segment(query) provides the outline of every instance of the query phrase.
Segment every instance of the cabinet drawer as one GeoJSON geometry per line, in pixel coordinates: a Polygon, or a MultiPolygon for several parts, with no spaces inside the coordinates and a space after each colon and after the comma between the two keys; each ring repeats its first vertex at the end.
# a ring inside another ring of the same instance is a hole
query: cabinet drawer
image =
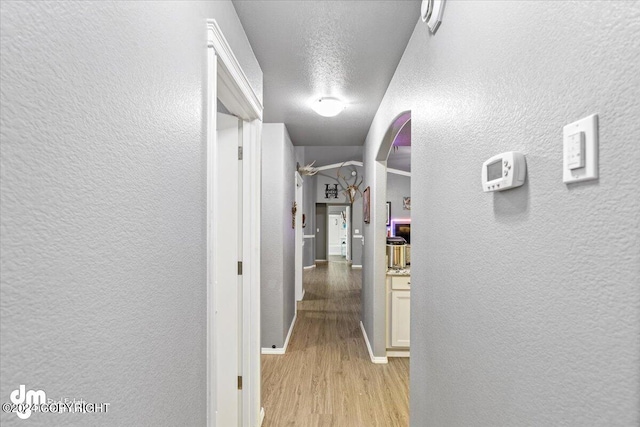
{"type": "Polygon", "coordinates": [[[391,279],[391,288],[394,290],[406,290],[410,289],[410,283],[411,277],[409,276],[392,276],[391,279]]]}

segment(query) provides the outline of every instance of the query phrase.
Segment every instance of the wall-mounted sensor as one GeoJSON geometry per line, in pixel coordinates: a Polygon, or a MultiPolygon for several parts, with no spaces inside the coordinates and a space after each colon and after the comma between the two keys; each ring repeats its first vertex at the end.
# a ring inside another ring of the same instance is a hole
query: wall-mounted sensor
{"type": "Polygon", "coordinates": [[[484,192],[502,191],[518,187],[524,184],[526,173],[526,162],[524,154],[512,151],[499,154],[492,157],[483,163],[482,170],[482,187],[484,192]]]}

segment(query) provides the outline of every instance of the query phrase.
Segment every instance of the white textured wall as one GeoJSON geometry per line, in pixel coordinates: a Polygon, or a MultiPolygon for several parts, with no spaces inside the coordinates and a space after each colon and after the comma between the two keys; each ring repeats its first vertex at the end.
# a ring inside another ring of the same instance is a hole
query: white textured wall
{"type": "MultiPolygon", "coordinates": [[[[285,339],[288,332],[295,313],[295,231],[292,225],[292,208],[295,201],[295,185],[296,157],[293,145],[286,127],[283,123],[284,137],[282,142],[283,146],[283,168],[279,171],[282,175],[282,183],[279,190],[283,193],[284,201],[281,220],[283,224],[282,244],[283,256],[282,280],[283,292],[283,327],[282,332],[285,339]]],[[[303,209],[303,206],[298,206],[297,209],[303,209]]]]}
{"type": "Polygon", "coordinates": [[[205,365],[206,277],[205,170],[206,18],[216,18],[259,95],[262,75],[231,2],[127,2],[2,2],[1,9],[1,333],[1,402],[8,402],[10,392],[21,384],[46,391],[48,398],[72,398],[111,403],[108,414],[90,415],[34,414],[26,422],[13,415],[1,413],[2,425],[63,425],[148,426],[204,425],[206,402],[205,365]]]}
{"type": "MultiPolygon", "coordinates": [[[[312,196],[316,203],[341,204],[349,204],[349,199],[344,191],[345,189],[343,180],[338,181],[338,171],[343,176],[347,178],[350,184],[354,182],[352,175],[351,175],[354,170],[357,174],[357,182],[360,182],[363,176],[363,168],[355,165],[350,165],[340,168],[336,168],[319,171],[315,176],[316,180],[316,187],[313,195],[312,196]],[[338,198],[325,198],[325,184],[329,184],[332,189],[334,184],[338,184],[338,198]]],[[[363,189],[362,185],[360,185],[361,192],[363,189]]]]}
{"type": "Polygon", "coordinates": [[[294,247],[294,230],[291,226],[291,210],[295,197],[295,184],[294,177],[296,164],[294,149],[284,124],[280,123],[263,124],[262,143],[262,174],[261,281],[261,338],[263,347],[282,347],[294,315],[295,308],[294,247]]]}
{"type": "Polygon", "coordinates": [[[391,173],[387,173],[387,180],[386,201],[391,202],[391,215],[392,219],[404,219],[411,218],[411,210],[405,210],[403,207],[403,197],[411,197],[411,177],[391,173]]]}
{"type": "MultiPolygon", "coordinates": [[[[351,216],[351,230],[352,236],[356,235],[361,236],[363,233],[363,228],[364,224],[363,219],[363,199],[359,195],[352,205],[351,216]]],[[[352,238],[351,254],[352,258],[352,264],[358,266],[362,266],[363,254],[363,246],[361,238],[352,238]]]]}
{"type": "Polygon", "coordinates": [[[640,203],[638,188],[640,180],[640,2],[461,2],[449,1],[446,7],[443,24],[435,36],[429,35],[425,24],[419,22],[370,130],[366,156],[368,177],[372,156],[393,116],[404,109],[412,109],[413,165],[412,188],[412,285],[411,425],[420,426],[636,426],[640,424],[640,203]],[[600,180],[569,186],[562,183],[562,126],[592,113],[600,114],[600,180]],[[527,155],[528,175],[524,187],[503,193],[485,194],[480,189],[480,166],[487,157],[506,150],[520,150],[527,155]]]}
{"type": "Polygon", "coordinates": [[[283,172],[284,124],[268,124],[264,123],[262,133],[262,168],[261,237],[261,339],[263,347],[282,347],[284,340],[282,332],[284,326],[282,305],[283,299],[282,281],[283,277],[283,258],[282,237],[284,233],[283,209],[284,205],[283,172]]]}
{"type": "MultiPolygon", "coordinates": [[[[314,191],[312,195],[315,203],[328,203],[330,207],[331,203],[349,204],[349,200],[341,185],[338,185],[339,194],[337,199],[329,199],[325,198],[325,184],[338,184],[337,177],[338,168],[319,171],[314,177],[315,181],[314,191]]],[[[356,235],[355,230],[359,230],[359,234],[363,233],[363,216],[362,195],[359,193],[356,199],[352,206],[351,213],[351,233],[356,235]]],[[[354,265],[362,265],[362,240],[351,238],[351,260],[354,265]]],[[[359,183],[363,176],[363,167],[351,165],[342,167],[340,173],[348,178],[349,182],[354,183],[350,172],[357,171],[357,182],[359,183]]],[[[364,190],[364,186],[360,185],[360,190],[364,190]]]]}

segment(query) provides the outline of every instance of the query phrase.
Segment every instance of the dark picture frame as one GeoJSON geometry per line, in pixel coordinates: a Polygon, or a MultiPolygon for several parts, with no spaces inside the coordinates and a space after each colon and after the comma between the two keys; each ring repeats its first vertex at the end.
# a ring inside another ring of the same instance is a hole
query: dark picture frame
{"type": "Polygon", "coordinates": [[[370,222],[370,186],[366,187],[366,188],[363,193],[363,215],[364,223],[369,224],[370,222]]]}
{"type": "Polygon", "coordinates": [[[386,206],[387,216],[386,225],[389,226],[391,225],[391,202],[386,202],[386,206]]]}

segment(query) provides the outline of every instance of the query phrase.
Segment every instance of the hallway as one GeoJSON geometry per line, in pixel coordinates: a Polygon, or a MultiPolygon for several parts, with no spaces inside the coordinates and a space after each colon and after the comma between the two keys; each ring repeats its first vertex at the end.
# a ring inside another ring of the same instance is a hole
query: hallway
{"type": "Polygon", "coordinates": [[[408,426],[408,412],[409,358],[389,358],[389,365],[378,365],[371,363],[359,325],[360,309],[361,270],[353,270],[345,263],[332,262],[304,272],[305,298],[299,304],[296,324],[287,351],[285,355],[262,355],[262,401],[266,413],[263,427],[288,426],[327,426],[342,427],[365,426],[408,426]]]}

